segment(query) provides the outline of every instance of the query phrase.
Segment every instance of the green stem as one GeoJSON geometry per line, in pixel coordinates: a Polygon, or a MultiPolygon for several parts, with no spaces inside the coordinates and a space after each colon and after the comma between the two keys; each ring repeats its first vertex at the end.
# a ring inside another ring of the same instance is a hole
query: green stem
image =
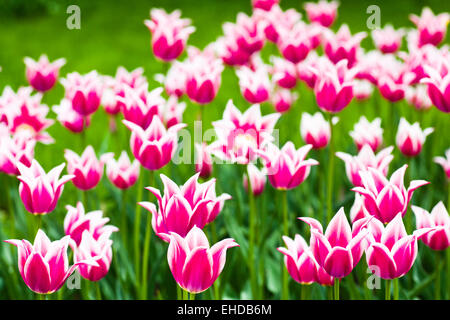
{"type": "Polygon", "coordinates": [[[385,289],[385,300],[390,300],[391,298],[391,280],[386,280],[385,283],[386,284],[385,289]]]}
{"type": "Polygon", "coordinates": [[[177,285],[176,287],[177,289],[177,300],[182,300],[183,296],[183,293],[181,287],[177,285]]]}
{"type": "Polygon", "coordinates": [[[335,278],[334,281],[334,300],[339,300],[340,298],[339,299],[340,280],[339,278],[335,278]]]}
{"type": "Polygon", "coordinates": [[[123,239],[123,246],[126,251],[128,251],[128,239],[127,241],[128,233],[128,223],[126,205],[126,189],[122,190],[122,212],[121,231],[123,239]]]}
{"type": "Polygon", "coordinates": [[[435,300],[440,300],[441,298],[440,292],[441,290],[441,252],[437,251],[439,252],[436,252],[436,267],[435,274],[436,272],[435,281],[435,300]]]}
{"type": "Polygon", "coordinates": [[[331,221],[333,208],[332,207],[333,189],[334,167],[334,136],[332,120],[332,115],[330,112],[328,115],[328,120],[330,127],[331,137],[330,135],[329,147],[328,170],[327,193],[327,221],[329,222],[331,221]]]}
{"type": "Polygon", "coordinates": [[[309,285],[307,285],[303,284],[302,286],[301,284],[301,300],[308,300],[309,298],[309,287],[310,289],[309,285]]]}
{"type": "Polygon", "coordinates": [[[96,283],[95,281],[96,293],[96,300],[102,300],[101,292],[100,287],[99,281],[97,281],[96,283]]]}
{"type": "Polygon", "coordinates": [[[255,201],[250,182],[251,181],[247,169],[246,172],[248,184],[248,188],[247,192],[249,199],[249,210],[250,208],[249,216],[249,264],[252,294],[253,299],[257,299],[258,297],[257,279],[256,276],[254,255],[255,239],[255,219],[256,221],[255,212],[255,201]]]}
{"type": "Polygon", "coordinates": [[[399,300],[399,278],[395,278],[393,281],[393,299],[395,300],[399,300]]]}
{"type": "MultiPolygon", "coordinates": [[[[148,280],[148,262],[151,240],[151,234],[152,226],[151,222],[152,218],[151,214],[147,214],[147,224],[145,233],[144,248],[142,266],[142,288],[141,295],[143,300],[147,300],[147,294],[148,290],[147,286],[148,280]]],[[[150,171],[150,177],[149,181],[151,186],[155,185],[154,184],[154,171],[150,171]]]]}
{"type": "MultiPolygon", "coordinates": [[[[134,236],[134,246],[135,280],[136,288],[139,288],[140,262],[141,255],[139,239],[140,232],[141,214],[141,206],[137,205],[135,213],[134,236]]],[[[139,178],[137,194],[137,202],[141,201],[143,193],[144,173],[144,169],[139,178]]]]}
{"type": "Polygon", "coordinates": [[[189,295],[189,300],[195,300],[195,294],[191,293],[189,295]]]}
{"type": "Polygon", "coordinates": [[[188,291],[184,290],[183,291],[183,300],[189,300],[189,295],[188,291]]]}
{"type": "MultiPolygon", "coordinates": [[[[282,192],[281,190],[283,201],[282,199],[283,215],[283,231],[284,235],[288,236],[289,234],[288,219],[288,211],[287,190],[283,190],[282,192]]],[[[284,263],[284,259],[281,260],[282,276],[282,299],[287,300],[289,299],[289,285],[288,281],[289,281],[287,268],[285,267],[284,263]]]]}

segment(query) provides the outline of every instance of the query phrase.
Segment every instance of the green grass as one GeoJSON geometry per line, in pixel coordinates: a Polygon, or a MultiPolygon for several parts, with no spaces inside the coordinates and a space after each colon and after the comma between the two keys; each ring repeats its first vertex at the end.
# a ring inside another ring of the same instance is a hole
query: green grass
{"type": "MultiPolygon", "coordinates": [[[[74,71],[86,73],[94,69],[103,74],[114,75],[118,66],[122,65],[129,70],[143,66],[151,88],[156,86],[153,75],[163,70],[163,66],[155,59],[150,50],[150,33],[142,22],[149,17],[150,8],[162,7],[169,11],[180,8],[183,16],[191,18],[197,30],[189,39],[189,44],[202,48],[220,35],[222,22],[235,21],[236,14],[240,11],[251,13],[250,0],[207,0],[111,1],[107,0],[77,1],[81,9],[81,30],[66,29],[66,7],[74,1],[12,1],[0,0],[0,38],[1,47],[0,54],[0,90],[9,84],[14,90],[26,84],[23,59],[26,55],[37,59],[44,52],[53,60],[63,56],[68,60],[61,72],[61,76],[74,71]]],[[[233,196],[215,222],[219,239],[232,236],[242,247],[228,251],[226,268],[220,278],[223,298],[251,298],[248,273],[243,263],[248,245],[247,197],[242,188],[240,172],[236,166],[224,165],[214,167],[218,193],[227,192],[233,196]]],[[[265,260],[266,269],[259,272],[265,283],[264,298],[279,299],[281,290],[280,254],[274,249],[281,245],[281,196],[268,183],[263,197],[257,199],[256,203],[260,217],[259,236],[263,240],[259,245],[255,256],[265,260]]],[[[352,1],[342,0],[334,30],[346,22],[353,32],[366,31],[367,7],[372,4],[380,5],[382,25],[390,23],[397,27],[413,27],[407,16],[411,13],[420,14],[422,6],[430,6],[435,13],[450,11],[450,1],[352,1]]],[[[433,183],[416,191],[412,203],[430,210],[439,200],[446,201],[445,179],[441,168],[432,162],[432,156],[443,155],[450,144],[449,135],[434,132],[428,139],[424,150],[414,163],[410,177],[429,180],[433,183]]],[[[306,238],[307,229],[295,218],[299,216],[321,217],[318,189],[319,170],[326,170],[327,152],[310,152],[310,157],[321,160],[322,164],[312,169],[310,177],[299,187],[289,192],[289,213],[292,224],[291,238],[298,231],[306,238]]],[[[120,235],[114,235],[114,257],[110,272],[100,283],[103,297],[109,299],[134,299],[132,253],[123,248],[120,235]]],[[[104,177],[97,188],[88,192],[89,210],[101,208],[114,224],[119,225],[123,202],[132,227],[136,200],[136,186],[127,192],[125,200],[118,190],[104,177]]],[[[166,255],[167,245],[152,234],[149,278],[149,299],[176,298],[176,287],[167,265],[166,255]]],[[[373,98],[361,104],[354,102],[339,115],[340,121],[336,128],[336,150],[355,154],[356,150],[348,133],[362,114],[371,118],[385,113],[389,103],[373,98]]],[[[32,240],[28,227],[33,219],[24,209],[17,192],[17,179],[10,177],[1,177],[10,187],[8,191],[15,208],[14,212],[2,210],[0,216],[0,239],[25,238],[32,240]]],[[[411,272],[401,280],[401,298],[433,298],[433,285],[423,285],[433,272],[433,252],[421,244],[419,257],[411,272]],[[416,290],[413,296],[405,295],[416,290]]],[[[17,269],[17,250],[3,243],[0,248],[0,299],[34,298],[21,279],[17,269]]],[[[57,140],[53,145],[37,144],[35,157],[48,170],[64,161],[63,153],[66,148],[79,152],[86,147],[81,144],[81,138],[56,123],[47,131],[57,140]]],[[[121,124],[117,135],[110,135],[108,128],[108,118],[100,109],[94,116],[87,132],[87,140],[99,154],[112,150],[117,156],[122,149],[130,151],[125,142],[128,132],[121,124]]],[[[303,144],[299,132],[300,112],[317,112],[317,107],[312,93],[302,84],[297,87],[301,97],[293,108],[279,120],[276,128],[280,130],[280,142],[293,141],[298,148],[303,144]]],[[[227,100],[231,98],[242,111],[250,105],[241,96],[234,71],[227,67],[222,76],[222,85],[216,99],[204,111],[205,128],[211,127],[210,122],[221,118],[227,100]]],[[[55,211],[43,218],[43,227],[52,240],[63,237],[63,222],[66,204],[74,205],[81,195],[70,182],[66,187],[55,211]]],[[[353,193],[345,175],[343,162],[336,159],[334,208],[345,206],[347,214],[353,201],[353,193]]],[[[435,126],[445,133],[450,124],[449,117],[434,108],[421,117],[421,127],[435,126]]],[[[172,165],[161,170],[179,184],[183,183],[194,173],[193,165],[183,164],[178,166],[172,165]]],[[[346,278],[341,285],[341,295],[344,299],[362,297],[365,278],[356,278],[356,288],[346,278]]],[[[63,95],[63,87],[59,85],[42,100],[50,106],[58,104],[63,95]]],[[[191,130],[199,108],[186,100],[188,107],[184,115],[184,121],[191,130]]],[[[418,112],[412,112],[405,102],[398,103],[397,121],[401,114],[410,121],[419,119],[418,112]]],[[[312,298],[326,298],[326,289],[314,284],[310,291],[312,298]]],[[[391,165],[389,174],[406,162],[396,149],[395,159],[391,165]]],[[[282,8],[295,7],[304,14],[300,1],[281,0],[282,8]]],[[[299,299],[301,287],[290,279],[291,298],[299,299]]],[[[64,289],[63,298],[80,299],[80,291],[64,289]]],[[[262,104],[262,111],[266,114],[274,111],[272,105],[262,104]]],[[[372,298],[383,299],[383,290],[374,290],[372,298]]],[[[208,290],[197,297],[201,299],[210,299],[212,292],[208,290]]],[[[365,39],[362,44],[366,49],[374,48],[370,39],[365,39]]],[[[383,120],[382,124],[385,129],[398,125],[383,120]]],[[[144,199],[154,200],[152,195],[144,191],[144,199]]],[[[263,52],[264,58],[271,51],[270,44],[263,52]]],[[[1,195],[3,210],[6,203],[6,197],[1,195]]],[[[364,268],[364,261],[357,268],[364,268]]]]}

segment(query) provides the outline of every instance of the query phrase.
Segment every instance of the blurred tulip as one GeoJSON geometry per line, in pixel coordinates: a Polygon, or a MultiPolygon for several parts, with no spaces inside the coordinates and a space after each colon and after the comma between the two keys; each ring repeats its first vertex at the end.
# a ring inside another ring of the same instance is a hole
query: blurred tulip
{"type": "Polygon", "coordinates": [[[171,61],[178,58],[184,50],[187,41],[191,33],[195,31],[194,27],[190,26],[191,22],[190,19],[182,19],[180,10],[176,10],[169,14],[162,9],[152,9],[150,12],[151,20],[145,20],[145,24],[152,34],[152,38],[151,43],[153,52],[156,57],[166,62],[171,61]]]}
{"type": "Polygon", "coordinates": [[[24,60],[26,67],[26,77],[30,85],[36,90],[40,92],[44,92],[48,91],[53,88],[58,78],[60,68],[65,65],[66,61],[64,58],[59,59],[54,61],[55,62],[50,63],[46,55],[41,55],[38,61],[36,61],[28,57],[27,56],[24,60]]]}
{"type": "Polygon", "coordinates": [[[195,226],[202,228],[207,224],[213,221],[221,210],[225,201],[232,198],[227,194],[223,194],[217,197],[215,193],[215,178],[204,183],[198,183],[198,173],[187,181],[184,185],[179,187],[171,180],[163,174],[159,175],[164,185],[164,192],[163,197],[158,189],[151,187],[146,188],[158,199],[159,211],[152,202],[139,202],[140,205],[152,214],[152,227],[158,237],[167,242],[170,241],[171,232],[176,233],[182,237],[186,236],[191,229],[195,226]]]}
{"type": "Polygon", "coordinates": [[[247,174],[244,174],[243,179],[243,183],[244,189],[247,193],[249,189],[248,180],[247,175],[250,179],[250,189],[254,196],[257,196],[261,194],[264,190],[267,178],[265,177],[267,176],[266,171],[264,168],[260,170],[253,163],[249,163],[247,166],[247,174]]]}
{"type": "Polygon", "coordinates": [[[242,94],[247,101],[254,104],[257,103],[261,103],[266,101],[270,98],[271,86],[268,73],[266,69],[262,66],[258,67],[257,71],[253,71],[249,68],[244,66],[235,72],[237,73],[239,80],[239,84],[242,94]]]}
{"type": "Polygon", "coordinates": [[[310,243],[312,252],[319,265],[331,276],[337,278],[342,278],[350,274],[360,260],[365,248],[363,242],[368,234],[367,229],[362,229],[357,233],[352,235],[352,229],[347,219],[343,208],[341,208],[329,223],[324,235],[322,226],[319,221],[313,218],[298,218],[310,226],[311,238],[310,243]]]}
{"type": "Polygon", "coordinates": [[[113,157],[106,160],[106,174],[108,178],[117,188],[121,189],[125,189],[129,188],[135,184],[139,176],[140,168],[139,162],[135,158],[132,163],[128,156],[126,151],[122,151],[117,162],[113,157]]]}
{"type": "Polygon", "coordinates": [[[72,182],[78,188],[82,190],[88,190],[94,188],[99,182],[103,175],[103,167],[107,160],[113,156],[112,152],[104,154],[98,160],[92,146],[88,145],[80,156],[71,150],[65,149],[64,156],[67,162],[67,170],[69,174],[74,175],[72,182]]]}
{"type": "Polygon", "coordinates": [[[166,127],[169,128],[175,125],[182,123],[183,114],[186,108],[186,102],[179,102],[175,96],[170,96],[166,103],[160,108],[160,112],[159,116],[163,121],[166,127]]]}
{"type": "Polygon", "coordinates": [[[432,128],[427,128],[423,130],[420,127],[419,123],[417,122],[411,125],[405,118],[401,118],[400,121],[399,126],[396,137],[396,144],[399,149],[405,156],[412,157],[416,156],[420,153],[425,142],[426,137],[435,130],[432,128]]]}
{"type": "Polygon", "coordinates": [[[277,90],[273,93],[271,98],[271,102],[274,106],[276,111],[281,113],[289,111],[293,104],[297,99],[298,95],[295,91],[293,94],[290,90],[286,89],[280,89],[278,90],[277,90]]]}
{"type": "Polygon", "coordinates": [[[365,171],[369,168],[373,168],[378,170],[382,174],[385,176],[387,174],[390,162],[393,160],[394,156],[392,155],[393,147],[391,146],[386,148],[375,154],[369,144],[364,144],[357,156],[353,156],[349,154],[341,152],[337,152],[336,156],[341,159],[345,162],[346,173],[349,180],[354,186],[358,186],[362,187],[363,183],[361,175],[361,171],[365,171]]]}
{"type": "Polygon", "coordinates": [[[406,90],[413,80],[415,75],[406,69],[405,65],[401,63],[397,60],[391,55],[384,55],[381,62],[382,63],[378,74],[377,85],[380,92],[383,97],[392,103],[402,100],[405,96],[406,90]]]}
{"type": "Polygon", "coordinates": [[[207,144],[205,143],[200,144],[196,143],[195,144],[195,169],[203,179],[205,179],[209,178],[212,172],[213,168],[213,163],[209,148],[207,144]]]}
{"type": "Polygon", "coordinates": [[[350,211],[350,219],[352,224],[356,223],[355,222],[365,218],[370,217],[370,213],[367,210],[364,205],[364,199],[360,194],[356,193],[355,195],[355,199],[350,211]]]}
{"type": "Polygon", "coordinates": [[[39,229],[36,235],[33,246],[28,240],[5,240],[5,242],[15,245],[18,249],[18,261],[19,271],[26,285],[33,291],[39,294],[50,294],[60,289],[68,278],[77,268],[87,265],[96,266],[96,262],[92,260],[82,260],[69,267],[69,263],[67,253],[70,237],[66,236],[59,240],[51,242],[45,233],[39,229]]]}
{"type": "Polygon", "coordinates": [[[254,17],[261,26],[263,26],[264,33],[266,40],[270,41],[276,44],[279,39],[279,35],[281,28],[289,30],[300,20],[301,14],[294,9],[290,9],[283,11],[278,4],[274,4],[269,11],[264,10],[260,9],[255,9],[253,13],[254,17]]]}
{"type": "Polygon", "coordinates": [[[58,121],[66,128],[71,131],[75,133],[79,133],[81,132],[90,125],[90,116],[86,117],[77,112],[73,109],[70,101],[66,99],[62,99],[59,106],[53,106],[52,110],[56,113],[58,121]]]}
{"type": "Polygon", "coordinates": [[[383,141],[383,130],[380,125],[381,123],[381,118],[376,118],[370,123],[365,116],[361,116],[358,122],[354,125],[354,129],[350,132],[350,136],[351,136],[359,151],[362,149],[365,144],[368,144],[374,153],[380,147],[383,141]]]}
{"type": "Polygon", "coordinates": [[[233,247],[239,246],[233,239],[229,238],[221,241],[210,247],[208,240],[202,230],[195,226],[192,229],[184,238],[175,232],[171,232],[170,237],[170,242],[167,255],[170,269],[176,281],[180,287],[189,292],[194,294],[202,292],[208,289],[215,281],[223,270],[226,260],[226,250],[233,247]]]}
{"type": "Polygon", "coordinates": [[[450,179],[450,148],[448,149],[447,149],[445,153],[445,157],[435,157],[433,158],[434,162],[441,165],[444,170],[447,179],[450,179]]]}
{"type": "Polygon", "coordinates": [[[297,22],[293,27],[289,29],[281,28],[279,29],[280,36],[278,40],[277,45],[283,57],[287,60],[295,64],[300,62],[305,59],[312,48],[312,44],[310,40],[309,34],[309,30],[303,22],[297,22]]]}
{"type": "Polygon", "coordinates": [[[123,122],[128,129],[132,132],[130,140],[130,145],[133,155],[141,164],[145,168],[149,170],[157,170],[163,167],[170,162],[176,151],[178,139],[177,134],[179,130],[186,126],[185,124],[178,124],[166,129],[162,123],[159,117],[154,117],[147,129],[144,129],[137,125],[124,119],[123,122]]]}
{"type": "Polygon", "coordinates": [[[369,81],[365,80],[355,80],[354,82],[355,84],[353,88],[353,92],[356,99],[359,101],[367,100],[372,94],[373,92],[373,87],[371,83],[369,81]]]}
{"type": "Polygon", "coordinates": [[[441,201],[435,205],[431,212],[431,214],[426,210],[416,206],[411,206],[416,218],[416,227],[419,231],[419,229],[428,228],[432,228],[432,231],[423,236],[421,239],[427,246],[434,250],[443,250],[447,249],[450,245],[450,218],[444,204],[441,201]]]}
{"type": "Polygon", "coordinates": [[[434,69],[433,67],[425,66],[424,68],[428,75],[420,81],[427,84],[429,97],[434,105],[441,111],[446,113],[450,113],[450,62],[447,60],[445,64],[445,67],[440,70],[434,69]]]}
{"type": "Polygon", "coordinates": [[[450,21],[450,14],[446,13],[442,13],[437,15],[434,15],[430,8],[426,7],[422,9],[421,17],[413,14],[410,15],[410,19],[416,26],[418,30],[419,34],[419,46],[422,46],[426,44],[431,44],[436,46],[442,42],[445,37],[447,26],[450,21]]]}
{"type": "Polygon", "coordinates": [[[306,143],[312,145],[312,148],[317,149],[323,148],[328,145],[330,140],[331,134],[330,124],[325,120],[321,112],[317,112],[313,115],[308,114],[310,113],[303,112],[301,117],[300,130],[302,138],[306,143]]]}
{"type": "Polygon", "coordinates": [[[430,183],[423,180],[412,180],[407,190],[404,185],[404,175],[408,166],[404,165],[393,173],[389,181],[378,169],[369,167],[367,171],[360,171],[360,176],[364,187],[356,187],[351,190],[358,193],[364,197],[364,204],[368,212],[384,223],[388,223],[395,218],[398,213],[405,215],[409,203],[415,190],[420,187],[430,183]]]}
{"type": "Polygon", "coordinates": [[[393,53],[397,51],[401,46],[402,38],[405,33],[403,29],[395,30],[391,25],[387,25],[382,29],[377,29],[373,30],[371,34],[376,47],[384,54],[389,53],[393,53]]]}
{"type": "Polygon", "coordinates": [[[339,5],[339,2],[333,1],[328,2],[324,0],[321,0],[317,3],[313,3],[311,2],[305,3],[304,7],[310,22],[315,22],[325,27],[331,26],[335,20],[337,15],[337,9],[339,5]]]}
{"type": "Polygon", "coordinates": [[[295,87],[297,83],[297,74],[295,65],[289,61],[281,58],[272,56],[271,59],[273,66],[271,73],[273,74],[272,81],[282,88],[291,89],[295,87]]]}
{"type": "Polygon", "coordinates": [[[34,159],[34,150],[36,142],[27,132],[19,132],[11,137],[9,133],[3,136],[0,136],[0,171],[9,175],[19,175],[20,173],[17,166],[17,163],[21,163],[26,166],[29,167],[31,164],[32,159],[34,159]]]}
{"type": "Polygon", "coordinates": [[[174,96],[180,98],[185,93],[186,89],[186,63],[182,63],[178,61],[174,61],[171,65],[168,71],[166,76],[162,78],[161,82],[164,86],[166,93],[170,96],[174,96]]]}
{"type": "Polygon", "coordinates": [[[280,0],[252,0],[252,5],[254,9],[261,9],[267,11],[271,10],[271,9],[273,6],[278,4],[280,0]]]}
{"type": "Polygon", "coordinates": [[[419,85],[415,87],[408,87],[405,93],[405,98],[409,104],[413,106],[418,110],[428,110],[432,105],[431,99],[430,99],[428,95],[426,86],[420,85],[419,85]]]}
{"type": "Polygon", "coordinates": [[[17,178],[20,182],[19,187],[19,193],[26,210],[35,215],[41,215],[46,214],[54,210],[58,200],[64,188],[64,184],[73,179],[74,175],[65,175],[60,178],[59,177],[65,165],[64,163],[54,168],[47,173],[43,169],[37,161],[33,159],[29,168],[19,162],[16,164],[20,174],[17,178]]]}
{"type": "Polygon", "coordinates": [[[253,16],[249,17],[244,13],[238,13],[236,23],[230,23],[228,22],[223,24],[223,30],[226,38],[230,39],[229,41],[236,44],[239,51],[246,53],[247,55],[251,55],[256,52],[261,50],[264,44],[265,39],[263,30],[256,20],[253,16]]]}

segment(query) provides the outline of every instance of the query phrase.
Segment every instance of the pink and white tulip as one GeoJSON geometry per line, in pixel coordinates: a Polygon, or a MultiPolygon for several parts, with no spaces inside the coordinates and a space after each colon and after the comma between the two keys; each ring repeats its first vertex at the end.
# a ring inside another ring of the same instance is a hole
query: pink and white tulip
{"type": "Polygon", "coordinates": [[[331,26],[335,20],[337,15],[337,9],[339,5],[339,2],[333,1],[328,2],[324,0],[321,0],[317,3],[313,3],[311,2],[305,3],[304,7],[308,17],[308,21],[318,23],[325,27],[331,26]]]}
{"type": "Polygon", "coordinates": [[[395,30],[391,25],[387,25],[382,29],[376,29],[372,31],[371,35],[376,47],[384,54],[389,53],[393,53],[397,51],[401,47],[402,39],[405,33],[403,29],[395,30]]]}
{"type": "Polygon", "coordinates": [[[260,195],[264,190],[267,178],[267,174],[265,168],[259,169],[252,163],[247,164],[247,174],[244,174],[243,179],[243,185],[246,192],[250,190],[254,196],[260,195]],[[250,187],[248,182],[250,178],[250,187]]]}
{"type": "Polygon", "coordinates": [[[432,128],[427,128],[423,130],[420,127],[419,123],[409,124],[407,120],[401,117],[396,137],[396,143],[398,148],[405,156],[412,157],[416,156],[420,153],[425,142],[426,137],[435,130],[432,128]]]}
{"type": "Polygon", "coordinates": [[[447,249],[450,245],[450,217],[444,205],[441,200],[440,202],[436,204],[430,213],[424,209],[416,206],[411,207],[415,215],[416,219],[416,227],[419,231],[419,229],[428,228],[432,228],[433,230],[422,237],[421,240],[429,247],[434,250],[443,250],[447,249]]]}
{"type": "Polygon", "coordinates": [[[49,61],[46,55],[41,55],[38,61],[36,61],[28,57],[27,56],[24,60],[26,67],[26,77],[30,85],[36,90],[40,92],[44,92],[48,91],[53,88],[58,78],[60,68],[65,65],[66,61],[64,58],[58,59],[51,63],[49,61]]]}
{"type": "Polygon", "coordinates": [[[303,22],[297,22],[292,28],[288,29],[284,28],[280,28],[279,34],[280,34],[277,45],[283,57],[287,60],[295,64],[296,64],[304,60],[307,56],[312,48],[312,45],[309,33],[309,30],[303,22]]]}
{"type": "Polygon", "coordinates": [[[31,164],[32,159],[34,159],[34,150],[36,142],[27,132],[22,131],[11,137],[8,133],[0,137],[0,171],[9,175],[16,175],[20,174],[19,169],[18,171],[17,163],[21,163],[26,166],[29,167],[31,164]]]}
{"type": "Polygon", "coordinates": [[[365,144],[368,144],[374,153],[380,147],[383,141],[383,130],[381,127],[381,118],[376,118],[370,123],[365,116],[361,116],[358,122],[354,125],[354,129],[350,132],[350,136],[351,136],[359,151],[362,149],[365,144]]]}
{"type": "Polygon", "coordinates": [[[57,120],[66,128],[71,131],[75,133],[79,133],[86,129],[90,124],[90,116],[86,117],[82,115],[73,109],[70,101],[64,98],[58,106],[53,106],[52,110],[57,116],[57,120]]]}
{"type": "Polygon", "coordinates": [[[308,113],[304,112],[302,114],[300,125],[300,131],[302,138],[306,144],[310,144],[315,149],[319,149],[323,148],[327,146],[330,140],[331,134],[331,130],[329,122],[325,120],[321,112],[316,112],[313,116],[308,113]]]}
{"type": "Polygon", "coordinates": [[[298,98],[298,94],[287,89],[278,89],[273,93],[271,98],[271,102],[274,106],[276,111],[281,113],[289,111],[294,103],[297,99],[298,98]]]}
{"type": "Polygon", "coordinates": [[[272,88],[267,69],[263,66],[260,66],[254,71],[249,68],[245,66],[237,70],[236,73],[239,79],[239,84],[243,97],[249,102],[254,104],[259,103],[265,102],[269,99],[271,90],[272,88]]]}
{"type": "Polygon", "coordinates": [[[439,45],[445,37],[446,33],[447,26],[450,21],[450,14],[446,13],[442,13],[435,16],[429,7],[423,8],[423,9],[420,17],[414,14],[410,15],[410,19],[416,26],[419,33],[419,39],[418,43],[420,47],[427,44],[431,44],[435,46],[439,45]]]}
{"type": "Polygon", "coordinates": [[[202,143],[202,144],[195,143],[195,170],[200,174],[198,175],[204,179],[205,179],[209,178],[212,172],[213,168],[213,161],[211,155],[210,149],[206,143],[202,143]]]}
{"type": "Polygon", "coordinates": [[[129,188],[135,184],[139,176],[140,168],[139,162],[135,159],[131,162],[126,152],[127,151],[122,151],[118,160],[117,161],[113,158],[107,159],[106,164],[106,174],[108,178],[117,188],[121,189],[125,189],[129,188]]]}

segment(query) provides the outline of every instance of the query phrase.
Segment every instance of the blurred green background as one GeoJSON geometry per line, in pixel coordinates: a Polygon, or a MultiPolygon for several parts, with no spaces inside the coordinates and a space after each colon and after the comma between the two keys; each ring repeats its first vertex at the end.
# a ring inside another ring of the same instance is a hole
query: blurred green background
{"type": "MultiPolygon", "coordinates": [[[[143,66],[152,90],[157,85],[152,76],[165,69],[154,57],[150,48],[150,33],[142,21],[148,19],[150,8],[163,8],[167,11],[181,9],[183,17],[190,18],[196,29],[187,43],[202,48],[222,35],[222,24],[227,21],[235,22],[238,12],[251,13],[250,0],[179,0],[139,1],[87,0],[83,1],[49,0],[0,0],[0,80],[0,91],[8,84],[14,89],[26,85],[23,57],[28,56],[36,59],[45,52],[51,61],[64,56],[68,62],[61,70],[61,77],[70,72],[77,71],[83,74],[95,69],[102,74],[114,75],[118,66],[124,66],[128,71],[143,66]],[[66,29],[66,7],[75,3],[81,8],[81,30],[66,29]]],[[[227,265],[220,279],[223,298],[249,298],[250,292],[247,270],[241,260],[246,256],[247,226],[247,199],[242,187],[240,171],[234,165],[214,166],[218,193],[227,192],[233,196],[215,222],[219,233],[219,239],[230,236],[235,238],[242,248],[229,250],[227,265]]],[[[442,168],[432,162],[432,156],[442,155],[450,145],[448,130],[450,126],[449,117],[433,108],[424,114],[414,111],[403,101],[396,104],[396,121],[392,123],[381,122],[386,131],[395,130],[400,116],[405,116],[409,121],[420,120],[422,128],[432,126],[440,130],[430,136],[421,155],[412,161],[408,179],[427,179],[433,183],[416,191],[412,202],[428,210],[439,200],[446,201],[445,179],[442,168]]],[[[260,239],[258,257],[265,260],[265,269],[260,270],[260,280],[265,282],[265,298],[279,298],[281,274],[279,268],[282,255],[274,249],[281,245],[281,219],[279,194],[268,184],[264,195],[257,202],[260,214],[260,239]]],[[[450,2],[439,0],[420,1],[416,0],[380,1],[370,0],[348,1],[341,1],[337,20],[331,29],[337,30],[341,24],[347,23],[353,33],[366,30],[367,6],[375,4],[381,8],[381,26],[389,23],[396,27],[414,27],[407,17],[412,13],[419,15],[423,7],[428,6],[436,13],[450,12],[450,2]]],[[[307,229],[294,217],[301,216],[322,217],[318,188],[326,186],[319,184],[319,172],[326,169],[323,164],[312,169],[311,176],[300,186],[289,193],[290,218],[292,222],[291,237],[298,231],[307,239],[307,229]]],[[[386,114],[390,105],[375,94],[369,101],[361,103],[354,102],[338,115],[341,120],[335,129],[337,150],[355,154],[356,150],[348,133],[362,114],[370,119],[386,114]]],[[[115,236],[115,254],[110,273],[101,283],[103,297],[110,299],[135,298],[132,288],[133,271],[132,260],[122,245],[119,236],[115,236]]],[[[124,202],[131,226],[133,222],[135,203],[135,186],[124,197],[104,178],[97,188],[89,192],[88,210],[100,208],[118,225],[124,202]]],[[[175,298],[175,285],[166,262],[166,244],[152,235],[150,270],[150,298],[175,298]]],[[[53,145],[37,145],[35,158],[48,170],[64,161],[63,150],[69,148],[79,153],[85,147],[77,136],[56,123],[47,131],[57,140],[53,145]]],[[[433,290],[430,279],[433,269],[433,253],[421,244],[419,258],[409,276],[414,280],[402,279],[401,298],[431,298],[433,290]]],[[[106,114],[100,108],[87,131],[87,142],[93,145],[98,154],[110,151],[117,153],[129,149],[125,142],[129,133],[120,123],[118,134],[110,135],[106,114]]],[[[301,83],[297,88],[300,98],[289,112],[282,116],[277,125],[281,143],[292,140],[298,148],[303,144],[299,132],[301,111],[314,112],[318,110],[311,92],[301,83]]],[[[16,267],[16,252],[7,245],[0,245],[0,298],[31,298],[32,296],[21,280],[16,267]]],[[[217,97],[204,111],[205,128],[211,127],[210,122],[221,118],[227,100],[231,98],[242,111],[250,105],[241,96],[234,69],[226,68],[222,76],[222,84],[217,97]]],[[[14,213],[2,211],[0,229],[2,240],[12,236],[31,239],[27,226],[30,222],[17,194],[17,179],[2,177],[10,187],[6,195],[12,197],[16,209],[14,213]]],[[[52,240],[63,236],[62,223],[66,204],[74,205],[80,197],[79,192],[69,182],[55,211],[44,217],[43,227],[52,240]]],[[[354,196],[340,160],[336,158],[335,195],[334,203],[336,210],[343,204],[348,214],[354,196]]],[[[364,298],[363,281],[352,274],[352,281],[344,279],[341,294],[344,298],[364,298]]],[[[179,184],[183,183],[194,173],[193,165],[185,164],[180,166],[171,165],[161,170],[179,184]]],[[[58,104],[64,93],[59,83],[42,101],[50,106],[58,104]]],[[[183,119],[191,130],[199,108],[185,99],[188,105],[183,119]]],[[[295,8],[304,15],[303,3],[299,1],[281,0],[282,9],[295,8]]],[[[407,161],[396,149],[395,158],[390,167],[390,174],[407,161]]],[[[312,285],[312,298],[326,298],[326,292],[320,286],[312,285]]],[[[326,164],[328,155],[324,152],[311,152],[310,156],[326,164]]],[[[80,292],[66,290],[61,294],[66,298],[80,298],[80,292]]],[[[298,299],[300,286],[290,280],[292,296],[298,299]]],[[[373,49],[372,41],[369,36],[361,43],[364,48],[373,49]]],[[[262,105],[263,114],[274,112],[273,107],[267,103],[262,105]]],[[[270,43],[262,52],[264,58],[274,51],[270,43]]],[[[364,261],[353,274],[364,274],[364,261]]],[[[372,298],[383,297],[382,290],[374,290],[372,298]]],[[[202,294],[199,298],[210,298],[210,290],[202,294]]],[[[146,199],[154,199],[144,192],[146,199]]],[[[406,50],[405,40],[402,48],[406,50]]]]}

